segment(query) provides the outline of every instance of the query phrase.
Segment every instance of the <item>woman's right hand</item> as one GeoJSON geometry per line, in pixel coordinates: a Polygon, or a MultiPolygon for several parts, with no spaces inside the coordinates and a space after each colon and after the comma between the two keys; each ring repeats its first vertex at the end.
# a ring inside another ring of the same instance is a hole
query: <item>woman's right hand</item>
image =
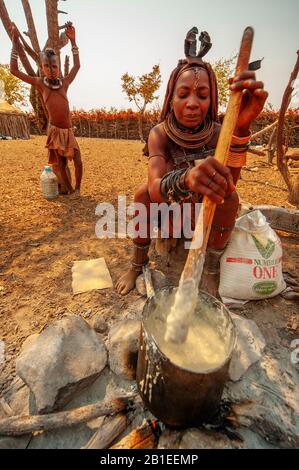
{"type": "Polygon", "coordinates": [[[197,166],[196,166],[189,171],[186,176],[186,187],[191,191],[205,195],[210,199],[217,204],[221,204],[224,202],[224,198],[230,194],[235,190],[235,186],[233,180],[230,169],[219,162],[213,157],[207,157],[197,166]]]}

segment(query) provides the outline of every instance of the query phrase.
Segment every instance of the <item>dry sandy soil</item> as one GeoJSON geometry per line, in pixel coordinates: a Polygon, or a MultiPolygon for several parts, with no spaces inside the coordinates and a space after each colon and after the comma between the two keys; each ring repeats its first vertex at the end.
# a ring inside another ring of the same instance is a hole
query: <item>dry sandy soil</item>
{"type": "MultiPolygon", "coordinates": [[[[53,202],[45,201],[41,194],[39,183],[40,172],[46,162],[45,139],[41,137],[32,137],[30,141],[0,142],[1,182],[0,243],[1,251],[0,274],[0,338],[5,342],[7,355],[5,364],[0,366],[0,395],[15,376],[15,359],[23,342],[29,335],[39,332],[47,325],[69,312],[91,319],[94,314],[101,312],[110,324],[121,317],[121,309],[139,297],[135,291],[124,298],[111,289],[73,296],[71,268],[74,261],[105,257],[114,283],[127,265],[130,257],[130,240],[98,240],[95,235],[95,210],[97,203],[105,201],[116,204],[119,193],[132,199],[135,188],[146,178],[146,160],[142,155],[142,146],[139,142],[89,139],[79,139],[85,168],[81,199],[76,199],[72,196],[62,196],[53,202]]],[[[289,208],[285,186],[278,171],[266,165],[266,158],[250,155],[238,187],[242,199],[253,204],[272,204],[289,208]]],[[[267,301],[253,302],[247,305],[244,314],[257,322],[268,340],[287,345],[299,335],[297,314],[298,304],[278,297],[267,301]]],[[[284,249],[284,268],[294,274],[299,272],[298,241],[294,236],[280,233],[284,249]]],[[[170,271],[169,275],[175,283],[178,275],[170,271]]]]}

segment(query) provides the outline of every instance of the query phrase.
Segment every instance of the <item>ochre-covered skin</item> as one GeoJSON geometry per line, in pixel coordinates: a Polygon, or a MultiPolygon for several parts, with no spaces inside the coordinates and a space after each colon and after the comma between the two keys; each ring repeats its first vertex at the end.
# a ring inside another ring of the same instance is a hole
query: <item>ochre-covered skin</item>
{"type": "MultiPolygon", "coordinates": [[[[19,70],[16,52],[18,48],[19,41],[18,32],[14,25],[12,31],[13,49],[10,67],[11,73],[23,81],[36,87],[41,94],[49,117],[49,124],[59,132],[60,129],[69,131],[69,138],[70,142],[74,142],[69,104],[67,96],[68,88],[75,78],[80,68],[80,62],[78,50],[76,43],[76,35],[75,28],[68,22],[66,30],[66,34],[70,40],[72,46],[74,65],[67,77],[60,79],[61,74],[59,66],[58,56],[44,53],[42,56],[42,70],[45,78],[28,76],[19,70]]],[[[59,149],[58,144],[56,149],[55,142],[53,142],[49,149],[49,163],[59,165],[59,173],[63,184],[68,192],[73,192],[71,182],[68,176],[67,159],[59,149]]],[[[69,148],[65,149],[68,154],[68,159],[73,159],[75,164],[76,190],[80,191],[83,169],[80,151],[78,143],[69,148]]]]}
{"type": "MultiPolygon", "coordinates": [[[[180,181],[181,187],[184,183],[189,190],[202,195],[206,195],[213,201],[218,204],[209,241],[209,247],[220,251],[226,246],[234,225],[238,210],[238,198],[235,188],[242,167],[224,167],[210,155],[202,160],[198,166],[192,166],[185,179],[180,181]]],[[[162,108],[165,117],[168,113],[173,112],[180,129],[193,130],[199,128],[207,116],[215,114],[215,86],[212,86],[211,72],[202,68],[196,74],[191,67],[181,73],[172,73],[166,95],[167,106],[162,108]],[[178,76],[177,80],[173,82],[173,76],[178,76]]],[[[135,195],[135,202],[141,202],[149,209],[151,202],[159,203],[166,202],[160,190],[162,177],[176,167],[169,148],[173,148],[173,143],[165,131],[165,127],[162,121],[151,130],[148,141],[149,164],[148,169],[148,181],[139,187],[135,195]]],[[[254,72],[246,71],[229,80],[231,90],[243,91],[243,97],[234,137],[241,139],[250,135],[250,124],[262,110],[268,94],[263,88],[263,83],[256,80],[254,72]]],[[[136,279],[142,269],[138,272],[130,267],[127,272],[121,277],[116,286],[119,293],[124,295],[134,288],[136,279]]],[[[205,145],[209,148],[215,148],[218,138],[221,126],[216,122],[211,140],[205,145]]],[[[148,245],[150,241],[149,231],[148,237],[143,239],[139,238],[135,239],[134,243],[143,246],[148,245]]],[[[148,226],[150,212],[144,223],[148,226]]],[[[148,254],[144,253],[144,263],[148,254]]]]}

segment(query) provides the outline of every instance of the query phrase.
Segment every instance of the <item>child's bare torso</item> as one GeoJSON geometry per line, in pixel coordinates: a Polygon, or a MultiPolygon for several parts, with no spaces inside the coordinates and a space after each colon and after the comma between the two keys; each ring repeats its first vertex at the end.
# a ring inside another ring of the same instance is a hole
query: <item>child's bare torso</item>
{"type": "Polygon", "coordinates": [[[72,127],[71,120],[69,104],[67,96],[67,88],[64,82],[62,80],[62,87],[56,90],[50,88],[46,86],[42,80],[40,80],[39,87],[40,91],[42,94],[45,105],[49,115],[49,123],[57,127],[65,129],[72,127]]]}

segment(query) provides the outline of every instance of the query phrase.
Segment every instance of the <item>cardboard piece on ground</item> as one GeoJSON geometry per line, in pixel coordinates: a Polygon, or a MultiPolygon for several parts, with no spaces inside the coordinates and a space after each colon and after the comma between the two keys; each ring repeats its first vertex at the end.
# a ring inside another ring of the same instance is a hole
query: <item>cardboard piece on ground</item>
{"type": "Polygon", "coordinates": [[[93,290],[104,289],[113,287],[113,283],[108,269],[104,258],[97,259],[86,261],[75,261],[72,270],[72,283],[73,293],[76,294],[87,292],[93,290]]]}

